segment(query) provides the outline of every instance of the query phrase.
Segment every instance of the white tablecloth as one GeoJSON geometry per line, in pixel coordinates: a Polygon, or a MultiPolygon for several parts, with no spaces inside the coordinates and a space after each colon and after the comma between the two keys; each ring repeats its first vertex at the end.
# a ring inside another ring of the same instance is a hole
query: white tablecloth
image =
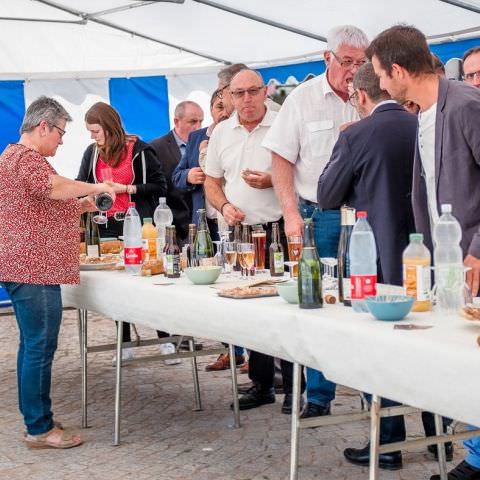
{"type": "Polygon", "coordinates": [[[322,309],[302,310],[278,297],[241,300],[221,298],[211,286],[194,286],[185,278],[171,280],[176,284],[167,286],[153,285],[171,281],[163,277],[133,277],[119,271],[97,271],[81,273],[81,286],[62,286],[64,304],[97,312],[116,320],[129,321],[169,332],[224,341],[293,361],[322,370],[328,379],[359,390],[373,393],[476,425],[480,426],[480,348],[475,341],[480,332],[480,322],[471,323],[458,316],[442,317],[433,313],[412,313],[402,322],[435,325],[429,330],[393,330],[394,323],[377,321],[368,314],[358,314],[341,305],[325,305],[322,309]]]}

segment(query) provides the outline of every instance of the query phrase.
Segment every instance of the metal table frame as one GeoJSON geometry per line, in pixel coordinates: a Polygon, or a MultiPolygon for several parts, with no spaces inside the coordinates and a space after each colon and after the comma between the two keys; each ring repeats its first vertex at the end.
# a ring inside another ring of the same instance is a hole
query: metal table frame
{"type": "Polygon", "coordinates": [[[443,433],[441,415],[435,415],[436,436],[381,445],[379,444],[380,438],[380,418],[419,412],[417,408],[406,406],[401,406],[381,408],[381,398],[377,395],[372,395],[370,411],[366,410],[356,413],[333,415],[304,419],[300,419],[301,375],[302,366],[298,363],[293,364],[293,395],[291,429],[291,441],[290,480],[298,480],[299,433],[301,429],[327,425],[333,425],[353,422],[370,419],[370,458],[375,460],[369,464],[369,480],[379,480],[379,453],[393,452],[408,447],[417,447],[437,444],[439,469],[441,480],[448,480],[445,453],[443,444],[450,441],[461,440],[480,435],[480,429],[448,434],[443,433]]]}
{"type": "Polygon", "coordinates": [[[122,362],[117,360],[122,358],[122,348],[127,347],[138,347],[157,344],[168,343],[176,343],[176,352],[168,355],[158,354],[132,359],[128,363],[136,363],[181,358],[191,358],[194,390],[194,411],[201,411],[202,409],[197,363],[197,357],[229,352],[232,385],[234,428],[240,428],[240,416],[235,355],[233,345],[229,344],[228,349],[224,347],[215,349],[195,350],[195,341],[193,337],[175,335],[158,339],[142,340],[123,343],[123,321],[117,321],[117,335],[116,343],[92,346],[88,346],[88,311],[84,309],[78,309],[78,320],[81,366],[81,406],[82,428],[88,428],[88,412],[87,408],[88,400],[88,386],[87,378],[88,374],[87,357],[90,352],[116,351],[115,384],[114,428],[113,443],[114,447],[120,445],[121,396],[122,362]],[[187,340],[189,344],[189,352],[179,352],[178,348],[183,340],[187,340]]]}

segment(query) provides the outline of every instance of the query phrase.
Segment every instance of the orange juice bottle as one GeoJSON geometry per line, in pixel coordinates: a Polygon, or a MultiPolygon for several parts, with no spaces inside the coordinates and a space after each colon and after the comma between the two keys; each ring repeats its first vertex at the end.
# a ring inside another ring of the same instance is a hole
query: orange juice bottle
{"type": "Polygon", "coordinates": [[[430,298],[431,282],[431,256],[429,251],[423,243],[423,234],[414,233],[409,235],[410,242],[403,254],[403,284],[406,295],[413,296],[415,300],[412,311],[422,312],[431,310],[432,306],[430,298]]]}
{"type": "Polygon", "coordinates": [[[152,222],[152,218],[144,218],[143,222],[142,231],[142,253],[143,261],[153,260],[157,259],[157,239],[158,233],[152,222]]]}

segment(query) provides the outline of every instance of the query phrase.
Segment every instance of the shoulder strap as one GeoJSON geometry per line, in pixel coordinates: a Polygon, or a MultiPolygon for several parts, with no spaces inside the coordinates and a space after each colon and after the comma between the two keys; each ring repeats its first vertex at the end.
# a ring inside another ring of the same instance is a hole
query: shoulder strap
{"type": "Polygon", "coordinates": [[[93,177],[96,183],[96,178],[94,170],[93,172],[93,167],[98,154],[98,148],[96,144],[94,144],[92,151],[92,155],[90,161],[89,173],[91,172],[93,173],[93,177]]]}

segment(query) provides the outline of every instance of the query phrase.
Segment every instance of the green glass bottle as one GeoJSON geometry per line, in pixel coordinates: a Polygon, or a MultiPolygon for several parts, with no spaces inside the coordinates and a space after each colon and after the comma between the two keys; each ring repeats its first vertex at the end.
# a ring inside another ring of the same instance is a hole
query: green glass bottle
{"type": "Polygon", "coordinates": [[[321,268],[320,261],[314,241],[313,230],[313,223],[312,219],[306,219],[304,226],[303,247],[299,264],[298,284],[299,304],[300,308],[308,309],[319,308],[323,307],[322,287],[321,278],[321,268]]]}
{"type": "Polygon", "coordinates": [[[197,210],[199,220],[198,225],[197,233],[195,238],[194,247],[194,252],[196,261],[201,264],[204,259],[213,258],[214,254],[213,244],[210,236],[207,223],[206,210],[204,209],[197,210]]]}

